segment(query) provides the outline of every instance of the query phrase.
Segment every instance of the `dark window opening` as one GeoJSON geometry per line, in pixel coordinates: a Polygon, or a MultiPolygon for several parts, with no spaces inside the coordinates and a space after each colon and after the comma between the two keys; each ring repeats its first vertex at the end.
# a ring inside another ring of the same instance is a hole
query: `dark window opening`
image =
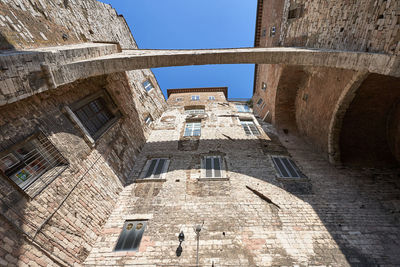
{"type": "Polygon", "coordinates": [[[277,171],[278,172],[280,177],[285,178],[303,178],[305,177],[300,171],[296,165],[293,160],[287,157],[272,157],[273,162],[277,171]]]}
{"type": "Polygon", "coordinates": [[[121,232],[114,250],[117,251],[133,251],[138,250],[144,232],[147,224],[147,221],[125,221],[122,232],[121,232]]]}

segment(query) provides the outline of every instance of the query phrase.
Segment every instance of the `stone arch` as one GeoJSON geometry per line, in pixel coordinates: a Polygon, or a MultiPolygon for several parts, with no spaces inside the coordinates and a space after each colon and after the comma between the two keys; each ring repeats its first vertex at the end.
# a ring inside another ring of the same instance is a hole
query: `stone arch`
{"type": "Polygon", "coordinates": [[[328,140],[328,156],[330,163],[335,164],[340,164],[340,149],[339,142],[343,119],[350,104],[353,100],[355,96],[357,90],[365,79],[367,78],[369,72],[357,72],[352,79],[344,89],[341,94],[333,112],[329,127],[328,140]]]}
{"type": "Polygon", "coordinates": [[[336,121],[332,122],[332,128],[330,142],[332,150],[339,154],[330,154],[333,159],[340,160],[343,164],[357,166],[380,167],[395,166],[399,163],[398,147],[400,144],[400,139],[397,135],[399,131],[400,110],[399,112],[398,104],[400,100],[400,78],[376,74],[370,74],[365,78],[361,75],[359,80],[347,90],[347,95],[343,99],[336,115],[336,121]],[[338,150],[334,151],[335,145],[338,150]],[[359,87],[356,86],[360,83],[359,87]]]}
{"type": "Polygon", "coordinates": [[[275,110],[273,120],[274,125],[280,130],[284,129],[289,131],[292,133],[296,133],[298,132],[296,120],[296,99],[299,88],[303,85],[306,80],[308,75],[304,68],[299,66],[285,66],[281,73],[279,82],[276,90],[275,103],[275,110]]]}

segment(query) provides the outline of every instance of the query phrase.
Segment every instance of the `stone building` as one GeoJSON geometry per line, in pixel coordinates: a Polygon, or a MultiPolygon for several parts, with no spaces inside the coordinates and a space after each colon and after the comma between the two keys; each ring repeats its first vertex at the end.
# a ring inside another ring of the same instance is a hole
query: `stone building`
{"type": "Polygon", "coordinates": [[[0,0],[0,229],[0,266],[196,266],[197,258],[200,266],[398,266],[400,246],[399,155],[399,61],[399,4],[395,1],[258,1],[255,47],[291,46],[371,52],[342,57],[337,54],[327,57],[328,65],[317,58],[315,67],[302,63],[308,54],[289,64],[257,64],[253,101],[229,100],[227,87],[170,89],[165,100],[150,67],[215,63],[258,63],[256,50],[164,51],[139,51],[124,19],[108,5],[92,0],[81,1],[75,0],[0,0]],[[366,61],[367,57],[376,59],[376,67],[390,62],[393,70],[380,72],[366,61]],[[353,70],[349,61],[360,59],[361,67],[353,70]]]}

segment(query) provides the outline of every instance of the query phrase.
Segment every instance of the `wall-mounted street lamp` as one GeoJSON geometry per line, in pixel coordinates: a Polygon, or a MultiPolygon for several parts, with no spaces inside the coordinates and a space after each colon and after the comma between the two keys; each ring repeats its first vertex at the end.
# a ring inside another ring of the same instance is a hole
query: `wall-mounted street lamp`
{"type": "Polygon", "coordinates": [[[183,250],[181,245],[185,238],[183,231],[181,231],[178,236],[179,243],[180,241],[178,248],[177,246],[176,253],[177,257],[180,257],[181,255],[183,250]]]}
{"type": "Polygon", "coordinates": [[[199,265],[199,245],[200,231],[201,231],[204,224],[204,220],[202,224],[203,225],[196,225],[194,228],[195,234],[196,232],[197,242],[197,249],[196,266],[198,267],[199,265]]]}

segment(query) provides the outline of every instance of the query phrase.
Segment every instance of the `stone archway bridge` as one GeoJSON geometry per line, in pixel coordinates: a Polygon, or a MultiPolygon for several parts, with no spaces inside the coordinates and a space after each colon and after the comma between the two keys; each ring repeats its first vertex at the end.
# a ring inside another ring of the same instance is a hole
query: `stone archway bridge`
{"type": "Polygon", "coordinates": [[[0,53],[0,105],[14,102],[34,94],[79,80],[90,77],[118,72],[140,69],[174,66],[220,64],[276,64],[329,67],[361,71],[386,75],[400,77],[400,56],[383,54],[332,50],[282,47],[272,48],[245,48],[211,49],[171,50],[120,50],[117,44],[101,43],[87,43],[82,44],[23,51],[13,51],[0,53]]]}

